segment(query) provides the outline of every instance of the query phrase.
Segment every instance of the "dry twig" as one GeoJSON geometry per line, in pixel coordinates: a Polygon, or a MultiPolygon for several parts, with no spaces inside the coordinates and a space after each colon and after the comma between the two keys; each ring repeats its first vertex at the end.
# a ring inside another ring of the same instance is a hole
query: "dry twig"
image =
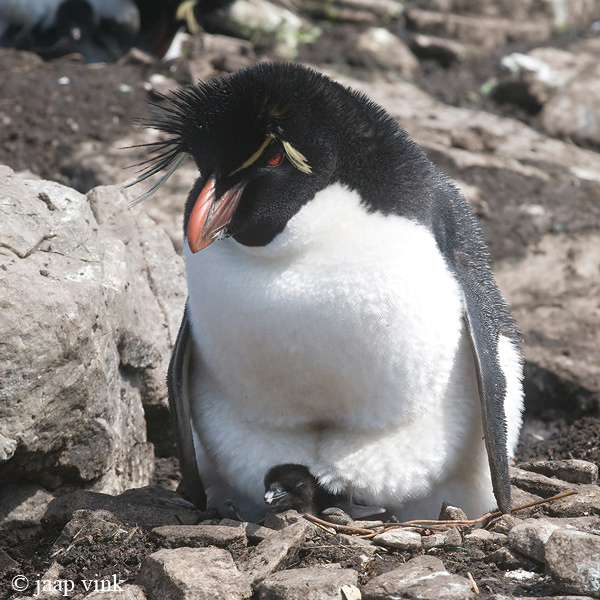
{"type": "MultiPolygon", "coordinates": [[[[414,520],[397,523],[385,523],[363,527],[341,525],[329,522],[307,513],[303,515],[304,518],[333,535],[340,533],[354,534],[363,538],[371,538],[385,532],[400,528],[416,530],[432,530],[443,531],[452,527],[466,528],[503,516],[501,511],[489,512],[478,518],[467,520],[414,520]]],[[[542,499],[510,509],[512,513],[576,494],[576,489],[547,498],[542,499]]]]}

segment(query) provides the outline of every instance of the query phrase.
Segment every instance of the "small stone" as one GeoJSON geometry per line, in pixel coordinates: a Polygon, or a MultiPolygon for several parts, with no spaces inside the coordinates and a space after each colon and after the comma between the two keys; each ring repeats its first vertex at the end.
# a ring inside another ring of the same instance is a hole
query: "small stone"
{"type": "Polygon", "coordinates": [[[451,546],[458,546],[462,544],[462,536],[460,532],[457,528],[453,527],[446,531],[422,537],[422,543],[424,550],[428,550],[432,548],[451,546]]]}
{"type": "Polygon", "coordinates": [[[484,529],[476,529],[464,536],[463,543],[466,547],[473,547],[483,549],[491,545],[499,545],[504,544],[507,540],[507,536],[504,534],[484,529]]]}
{"type": "Polygon", "coordinates": [[[519,524],[524,522],[523,520],[518,518],[511,514],[504,514],[499,517],[493,521],[489,527],[489,531],[502,534],[507,535],[512,528],[519,524]]]}
{"type": "Polygon", "coordinates": [[[169,600],[173,599],[194,600],[240,600],[251,597],[252,593],[247,577],[238,570],[230,554],[226,550],[215,548],[179,548],[175,549],[163,549],[145,558],[135,581],[144,589],[148,600],[169,600]]]}
{"type": "Polygon", "coordinates": [[[230,527],[241,528],[245,531],[248,541],[253,544],[257,544],[266,538],[273,534],[273,528],[268,528],[257,524],[229,519],[222,519],[219,523],[220,525],[230,527]]]}
{"type": "Polygon", "coordinates": [[[122,589],[106,590],[101,590],[95,591],[85,597],[85,600],[146,600],[146,596],[143,591],[138,585],[130,584],[125,584],[118,586],[122,589]]]}
{"type": "Polygon", "coordinates": [[[403,550],[411,551],[419,549],[422,547],[422,540],[420,534],[412,531],[408,531],[404,529],[398,528],[374,536],[373,540],[374,542],[385,546],[403,550]]]}
{"type": "Polygon", "coordinates": [[[360,589],[353,585],[342,585],[341,590],[342,600],[362,600],[362,595],[360,589]]]}
{"type": "Polygon", "coordinates": [[[329,522],[340,525],[350,525],[354,524],[354,520],[344,511],[340,508],[336,507],[330,507],[321,512],[321,518],[329,522]]]}
{"type": "Polygon", "coordinates": [[[253,586],[257,586],[267,577],[276,570],[286,557],[300,547],[305,541],[312,525],[305,521],[300,521],[275,533],[262,541],[244,557],[240,560],[238,565],[240,569],[247,577],[253,586]]]}
{"type": "Polygon", "coordinates": [[[184,546],[189,547],[201,547],[214,546],[222,548],[243,547],[247,545],[246,531],[242,528],[236,528],[219,525],[171,525],[156,528],[152,530],[162,547],[175,548],[184,546]]]}
{"type": "Polygon", "coordinates": [[[280,571],[264,580],[259,589],[259,600],[339,600],[344,586],[355,586],[358,582],[358,572],[352,569],[346,569],[323,566],[310,567],[280,571]]]}
{"type": "Polygon", "coordinates": [[[445,521],[449,520],[456,521],[463,521],[468,520],[466,513],[460,508],[454,506],[446,502],[445,501],[442,505],[440,513],[438,519],[445,521]]]}
{"type": "Polygon", "coordinates": [[[552,461],[538,460],[532,460],[518,465],[518,468],[529,471],[538,473],[550,477],[554,477],[570,483],[579,484],[598,484],[598,465],[587,461],[575,459],[569,459],[567,460],[556,460],[552,461]]]}
{"type": "Polygon", "coordinates": [[[265,518],[264,525],[265,527],[276,530],[280,530],[293,524],[298,522],[303,519],[302,515],[295,510],[291,509],[280,513],[268,513],[265,518]]]}
{"type": "Polygon", "coordinates": [[[557,529],[551,535],[546,543],[545,550],[545,557],[547,570],[559,590],[569,593],[582,594],[588,594],[596,598],[600,598],[600,536],[583,532],[566,529],[557,529]]]}
{"type": "Polygon", "coordinates": [[[504,547],[500,547],[495,551],[485,557],[486,562],[490,562],[496,564],[501,570],[515,570],[524,567],[524,562],[509,549],[504,547]]]}
{"type": "Polygon", "coordinates": [[[376,577],[366,584],[363,588],[363,600],[392,600],[400,598],[418,598],[422,600],[469,600],[476,597],[470,581],[466,578],[451,574],[446,570],[442,561],[434,557],[424,555],[409,560],[405,565],[376,577]]]}
{"type": "Polygon", "coordinates": [[[541,563],[544,563],[545,545],[551,535],[558,526],[544,519],[531,519],[526,522],[512,528],[508,535],[508,543],[510,548],[519,552],[524,555],[541,563]]]}

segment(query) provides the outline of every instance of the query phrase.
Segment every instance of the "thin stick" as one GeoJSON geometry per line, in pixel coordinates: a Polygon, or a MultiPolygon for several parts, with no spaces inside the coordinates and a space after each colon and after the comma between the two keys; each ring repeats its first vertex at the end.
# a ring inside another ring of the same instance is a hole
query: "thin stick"
{"type": "Polygon", "coordinates": [[[477,596],[478,594],[479,596],[480,592],[479,589],[471,573],[469,572],[467,572],[467,576],[469,579],[471,583],[473,590],[477,596]]]}
{"type": "MultiPolygon", "coordinates": [[[[467,520],[413,520],[400,523],[387,523],[379,525],[371,525],[365,528],[353,526],[342,525],[329,522],[307,513],[303,515],[304,518],[333,535],[337,533],[345,533],[358,535],[362,538],[368,539],[385,532],[400,528],[427,529],[443,529],[451,527],[469,527],[485,521],[499,517],[503,514],[500,510],[492,513],[489,512],[478,518],[467,520]],[[377,527],[382,529],[374,531],[377,527]]],[[[577,490],[570,490],[545,499],[540,499],[530,503],[516,507],[511,509],[511,513],[526,509],[570,496],[576,494],[577,490]]]]}

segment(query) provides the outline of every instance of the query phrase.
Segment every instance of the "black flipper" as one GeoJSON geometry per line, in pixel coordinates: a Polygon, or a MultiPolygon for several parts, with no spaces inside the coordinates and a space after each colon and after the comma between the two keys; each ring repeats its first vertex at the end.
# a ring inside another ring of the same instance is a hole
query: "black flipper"
{"type": "Polygon", "coordinates": [[[191,426],[191,417],[188,378],[190,358],[192,354],[192,348],[187,303],[171,358],[167,375],[167,384],[169,396],[169,403],[175,430],[181,468],[186,491],[191,501],[201,510],[206,510],[206,496],[202,482],[199,475],[191,426]]]}
{"type": "Polygon", "coordinates": [[[473,289],[463,285],[465,305],[465,313],[464,317],[473,352],[479,390],[484,436],[488,457],[494,493],[500,510],[505,514],[511,511],[511,495],[507,443],[507,430],[504,403],[506,392],[506,381],[499,363],[497,350],[498,344],[498,333],[496,328],[489,326],[493,319],[484,312],[489,307],[484,290],[477,288],[473,289]]]}

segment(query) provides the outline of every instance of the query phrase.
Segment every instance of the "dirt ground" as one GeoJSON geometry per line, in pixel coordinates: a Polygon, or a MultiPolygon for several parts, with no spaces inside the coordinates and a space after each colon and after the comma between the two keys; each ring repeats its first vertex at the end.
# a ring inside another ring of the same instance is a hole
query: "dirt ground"
{"type": "MultiPolygon", "coordinates": [[[[144,85],[152,73],[168,72],[168,66],[135,62],[104,65],[88,65],[68,57],[44,63],[36,55],[0,48],[0,162],[18,171],[29,171],[47,179],[55,180],[85,192],[98,183],[77,164],[77,149],[90,140],[109,142],[119,140],[137,127],[135,120],[148,115],[149,92],[144,85]]],[[[519,445],[517,462],[532,458],[579,458],[600,464],[600,417],[584,403],[558,388],[551,401],[540,405],[538,400],[529,405],[527,417],[543,435],[526,434],[519,445]]],[[[477,93],[482,84],[497,74],[500,57],[517,50],[527,50],[526,44],[515,42],[512,46],[498,49],[480,61],[459,63],[447,69],[432,61],[423,62],[415,78],[416,85],[444,102],[458,106],[476,108],[523,120],[536,128],[536,115],[511,105],[499,105],[477,93]]],[[[133,580],[143,557],[155,549],[155,543],[147,533],[136,531],[126,545],[96,537],[69,550],[68,558],[74,579],[88,572],[100,576],[118,571],[129,580],[133,580]]],[[[530,583],[504,580],[501,567],[469,555],[464,549],[456,548],[440,556],[449,570],[464,575],[469,571],[479,583],[485,596],[485,581],[495,593],[533,596],[554,595],[552,582],[545,578],[530,583]]],[[[53,544],[60,532],[48,526],[30,538],[17,531],[0,532],[0,563],[3,548],[31,574],[42,574],[52,562],[53,544]]],[[[334,64],[361,79],[373,67],[360,57],[350,42],[353,31],[339,28],[335,45],[324,41],[301,49],[299,58],[317,64],[334,64]]],[[[495,260],[517,252],[531,232],[522,230],[517,223],[503,222],[493,214],[480,216],[495,260]]],[[[329,539],[310,547],[304,547],[294,560],[305,565],[322,561],[357,567],[360,563],[356,551],[344,547],[342,542],[329,539]]],[[[597,200],[582,186],[571,201],[580,206],[581,229],[598,223],[597,200]]],[[[409,554],[391,550],[382,554],[360,577],[362,582],[405,561],[409,554]]],[[[513,177],[502,185],[488,186],[486,201],[492,208],[503,206],[517,183],[513,177]]],[[[162,456],[158,463],[157,480],[169,487],[174,482],[175,463],[162,443],[162,456]]],[[[572,31],[555,37],[551,43],[559,47],[587,34],[572,31]]],[[[549,190],[531,190],[532,195],[544,195],[544,202],[558,202],[564,200],[549,190]]]]}

